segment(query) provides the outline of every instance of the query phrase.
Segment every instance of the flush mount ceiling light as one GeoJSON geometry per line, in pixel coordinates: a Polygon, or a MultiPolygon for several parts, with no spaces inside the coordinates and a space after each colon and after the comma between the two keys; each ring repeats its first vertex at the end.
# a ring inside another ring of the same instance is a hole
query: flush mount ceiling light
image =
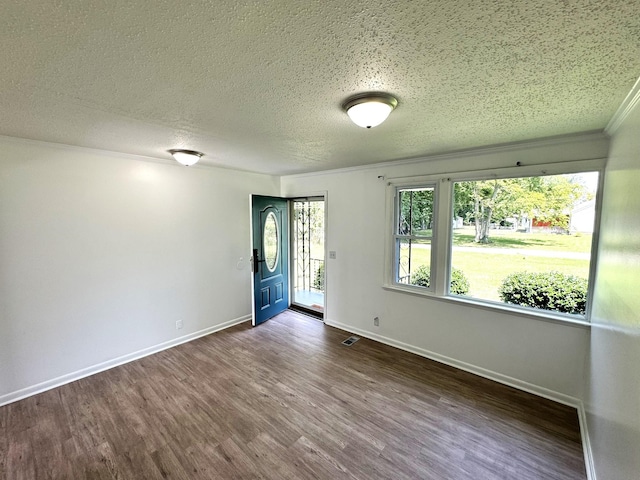
{"type": "Polygon", "coordinates": [[[198,162],[200,158],[205,155],[203,153],[191,150],[177,149],[172,149],[167,151],[173,156],[175,160],[183,165],[188,166],[193,165],[198,162]]]}
{"type": "Polygon", "coordinates": [[[343,108],[347,113],[351,120],[357,125],[364,128],[371,128],[379,125],[384,122],[391,112],[397,106],[398,102],[396,98],[391,95],[386,93],[375,92],[373,93],[364,93],[353,96],[347,99],[343,104],[343,108]]]}

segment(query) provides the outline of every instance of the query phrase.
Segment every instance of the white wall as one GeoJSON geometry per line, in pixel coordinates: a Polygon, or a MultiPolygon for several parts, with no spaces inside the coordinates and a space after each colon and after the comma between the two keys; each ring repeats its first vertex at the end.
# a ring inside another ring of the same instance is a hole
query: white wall
{"type": "Polygon", "coordinates": [[[35,385],[186,335],[250,315],[249,228],[249,193],[279,194],[279,178],[209,167],[182,167],[171,162],[153,162],[115,154],[25,141],[0,137],[0,405],[22,393],[29,393],[35,385]],[[245,257],[244,270],[237,269],[238,258],[245,257]],[[176,331],[175,322],[183,319],[184,328],[176,331]]]}
{"type": "Polygon", "coordinates": [[[571,403],[583,397],[584,371],[589,338],[589,327],[562,324],[526,317],[383,289],[386,217],[385,208],[385,182],[377,176],[397,177],[512,166],[518,161],[526,165],[558,161],[606,158],[609,144],[604,137],[593,135],[530,146],[488,150],[429,159],[417,163],[282,177],[282,195],[291,196],[328,191],[327,246],[337,252],[337,258],[327,262],[327,323],[426,354],[518,386],[571,403]],[[373,327],[373,316],[380,316],[380,327],[373,327]]]}
{"type": "Polygon", "coordinates": [[[511,166],[517,161],[529,164],[605,157],[609,143],[597,135],[518,148],[490,150],[428,159],[416,162],[278,178],[223,169],[197,167],[184,168],[171,163],[145,161],[128,156],[0,137],[0,405],[40,384],[250,314],[249,231],[249,193],[291,196],[328,192],[327,248],[338,253],[327,265],[327,322],[370,335],[562,400],[583,397],[584,363],[590,348],[587,401],[590,437],[599,479],[631,479],[640,469],[640,294],[640,136],[640,109],[636,109],[614,136],[606,177],[599,270],[595,296],[593,329],[556,323],[382,289],[385,245],[385,182],[377,176],[395,177],[511,166]],[[240,257],[245,259],[243,271],[235,268],[240,257]],[[174,328],[178,318],[185,322],[182,331],[174,328]],[[372,317],[381,317],[380,327],[373,327],[372,317]]]}
{"type": "Polygon", "coordinates": [[[598,275],[596,286],[591,335],[591,353],[588,371],[589,387],[586,401],[589,434],[598,480],[640,479],[640,178],[640,107],[636,107],[612,136],[610,156],[605,177],[605,194],[603,205],[598,275]]]}

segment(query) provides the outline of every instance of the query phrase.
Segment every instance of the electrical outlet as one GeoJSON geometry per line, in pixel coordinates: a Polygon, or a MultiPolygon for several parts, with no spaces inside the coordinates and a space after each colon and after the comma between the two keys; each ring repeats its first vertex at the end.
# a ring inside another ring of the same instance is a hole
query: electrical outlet
{"type": "Polygon", "coordinates": [[[182,329],[183,327],[183,321],[181,320],[177,320],[175,326],[176,324],[176,329],[182,329]]]}
{"type": "Polygon", "coordinates": [[[336,259],[336,251],[329,251],[329,258],[332,259],[336,259]]]}
{"type": "Polygon", "coordinates": [[[375,316],[373,320],[374,326],[379,326],[379,317],[375,316]]]}

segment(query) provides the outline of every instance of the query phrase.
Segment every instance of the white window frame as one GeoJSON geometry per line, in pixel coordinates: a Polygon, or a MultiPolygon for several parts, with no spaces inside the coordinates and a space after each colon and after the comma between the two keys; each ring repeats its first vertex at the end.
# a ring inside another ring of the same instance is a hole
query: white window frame
{"type": "Polygon", "coordinates": [[[386,189],[387,223],[385,249],[384,289],[406,293],[496,310],[505,311],[528,317],[588,325],[591,315],[596,266],[604,174],[606,159],[596,159],[480,170],[456,172],[444,174],[389,178],[386,189]],[[454,182],[581,173],[584,172],[599,172],[599,181],[596,196],[596,208],[594,228],[592,239],[588,286],[586,315],[582,316],[549,311],[456,295],[452,295],[449,291],[452,249],[453,186],[454,182]],[[395,281],[396,247],[395,225],[398,205],[396,198],[398,190],[406,188],[430,187],[434,185],[434,221],[431,248],[431,288],[400,284],[395,281]]]}
{"type": "Polygon", "coordinates": [[[393,284],[397,286],[401,286],[413,290],[434,292],[433,282],[430,283],[430,287],[422,287],[414,285],[400,283],[396,280],[399,274],[398,269],[399,240],[406,239],[413,240],[430,239],[430,266],[437,258],[434,246],[434,239],[437,238],[438,214],[437,210],[438,200],[438,186],[437,182],[431,182],[429,183],[423,183],[413,186],[409,186],[405,185],[394,188],[394,206],[393,227],[393,238],[394,250],[393,254],[394,262],[392,266],[393,284]],[[433,189],[433,203],[431,237],[407,235],[401,235],[397,233],[398,222],[400,214],[400,204],[399,191],[402,190],[419,189],[417,188],[433,189]]]}

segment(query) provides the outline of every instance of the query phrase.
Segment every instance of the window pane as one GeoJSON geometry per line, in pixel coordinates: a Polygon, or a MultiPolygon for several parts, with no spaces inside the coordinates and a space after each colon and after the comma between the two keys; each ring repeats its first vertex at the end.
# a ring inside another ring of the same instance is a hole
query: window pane
{"type": "Polygon", "coordinates": [[[399,239],[397,242],[398,261],[396,282],[400,283],[425,287],[429,287],[430,279],[431,240],[421,240],[399,239]]]}
{"type": "Polygon", "coordinates": [[[419,188],[417,189],[403,189],[399,190],[398,195],[399,207],[397,229],[397,234],[402,235],[410,235],[432,237],[433,208],[434,188],[419,188]]]}
{"type": "Polygon", "coordinates": [[[273,212],[270,211],[265,221],[263,235],[263,245],[265,264],[267,268],[270,272],[274,272],[277,264],[279,248],[277,219],[273,212]]]}
{"type": "Polygon", "coordinates": [[[451,293],[557,312],[584,315],[591,256],[591,243],[595,218],[595,197],[598,181],[598,172],[576,174],[459,182],[454,183],[454,208],[452,248],[452,280],[451,293]],[[454,288],[455,280],[468,282],[468,291],[464,294],[454,288]]]}

